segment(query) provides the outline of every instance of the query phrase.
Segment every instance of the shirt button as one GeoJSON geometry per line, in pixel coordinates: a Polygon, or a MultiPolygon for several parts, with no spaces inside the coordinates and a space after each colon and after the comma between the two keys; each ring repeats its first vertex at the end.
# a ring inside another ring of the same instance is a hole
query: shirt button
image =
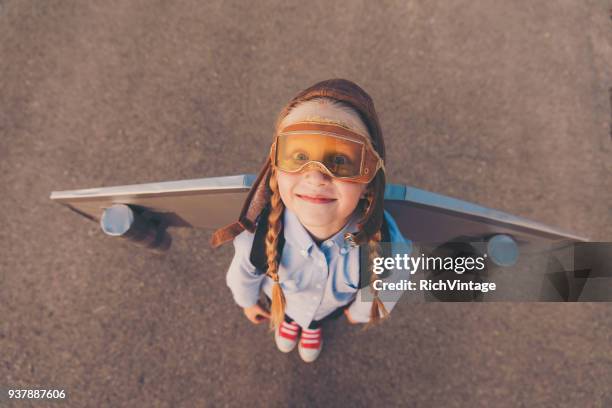
{"type": "Polygon", "coordinates": [[[330,247],[334,245],[333,241],[327,241],[323,244],[327,247],[330,247]]]}
{"type": "Polygon", "coordinates": [[[308,253],[306,250],[301,250],[300,252],[302,256],[307,257],[308,253]]]}
{"type": "Polygon", "coordinates": [[[348,249],[344,247],[340,249],[340,253],[344,255],[345,254],[348,252],[348,249]]]}

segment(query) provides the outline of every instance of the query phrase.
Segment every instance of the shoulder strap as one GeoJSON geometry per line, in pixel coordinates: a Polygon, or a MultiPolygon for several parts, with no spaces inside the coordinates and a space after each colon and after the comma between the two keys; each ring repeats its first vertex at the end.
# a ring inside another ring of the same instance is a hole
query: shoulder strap
{"type": "MultiPolygon", "coordinates": [[[[268,216],[270,212],[270,206],[268,203],[264,208],[258,217],[253,244],[251,249],[250,258],[251,263],[256,267],[257,274],[266,274],[268,269],[268,265],[265,248],[265,241],[268,228],[268,216]]],[[[282,227],[279,235],[277,251],[279,261],[281,258],[281,254],[285,244],[284,231],[282,227]]]]}

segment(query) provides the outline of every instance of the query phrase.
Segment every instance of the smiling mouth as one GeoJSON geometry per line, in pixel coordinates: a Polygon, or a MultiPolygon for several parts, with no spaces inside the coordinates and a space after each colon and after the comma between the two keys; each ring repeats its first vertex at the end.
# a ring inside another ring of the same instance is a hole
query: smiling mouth
{"type": "Polygon", "coordinates": [[[323,204],[330,203],[334,201],[336,201],[336,199],[328,198],[325,197],[311,196],[296,194],[297,197],[308,202],[319,204],[323,204]]]}

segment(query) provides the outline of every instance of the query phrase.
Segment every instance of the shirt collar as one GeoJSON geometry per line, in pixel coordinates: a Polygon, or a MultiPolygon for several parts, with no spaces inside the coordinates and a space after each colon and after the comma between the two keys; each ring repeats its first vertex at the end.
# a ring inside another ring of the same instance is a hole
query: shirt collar
{"type": "MultiPolygon", "coordinates": [[[[284,234],[286,241],[298,249],[309,252],[316,244],[308,232],[299,220],[296,214],[287,208],[285,208],[283,221],[284,223],[284,234]]],[[[344,235],[347,232],[357,232],[357,226],[359,219],[359,214],[355,213],[354,212],[342,229],[331,237],[324,241],[333,241],[339,249],[349,244],[345,244],[344,235]]]]}

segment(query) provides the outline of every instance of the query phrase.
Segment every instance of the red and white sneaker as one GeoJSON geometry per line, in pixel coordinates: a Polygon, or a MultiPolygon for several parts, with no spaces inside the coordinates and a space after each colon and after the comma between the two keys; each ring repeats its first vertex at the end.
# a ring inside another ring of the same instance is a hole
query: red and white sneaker
{"type": "Polygon", "coordinates": [[[294,349],[297,343],[297,339],[300,327],[295,321],[288,323],[284,320],[279,327],[275,331],[275,342],[279,350],[284,353],[288,353],[294,349]]]}
{"type": "Polygon", "coordinates": [[[307,329],[303,329],[298,349],[300,356],[304,362],[311,362],[315,361],[321,352],[323,343],[322,336],[322,331],[321,327],[313,330],[307,329]]]}

